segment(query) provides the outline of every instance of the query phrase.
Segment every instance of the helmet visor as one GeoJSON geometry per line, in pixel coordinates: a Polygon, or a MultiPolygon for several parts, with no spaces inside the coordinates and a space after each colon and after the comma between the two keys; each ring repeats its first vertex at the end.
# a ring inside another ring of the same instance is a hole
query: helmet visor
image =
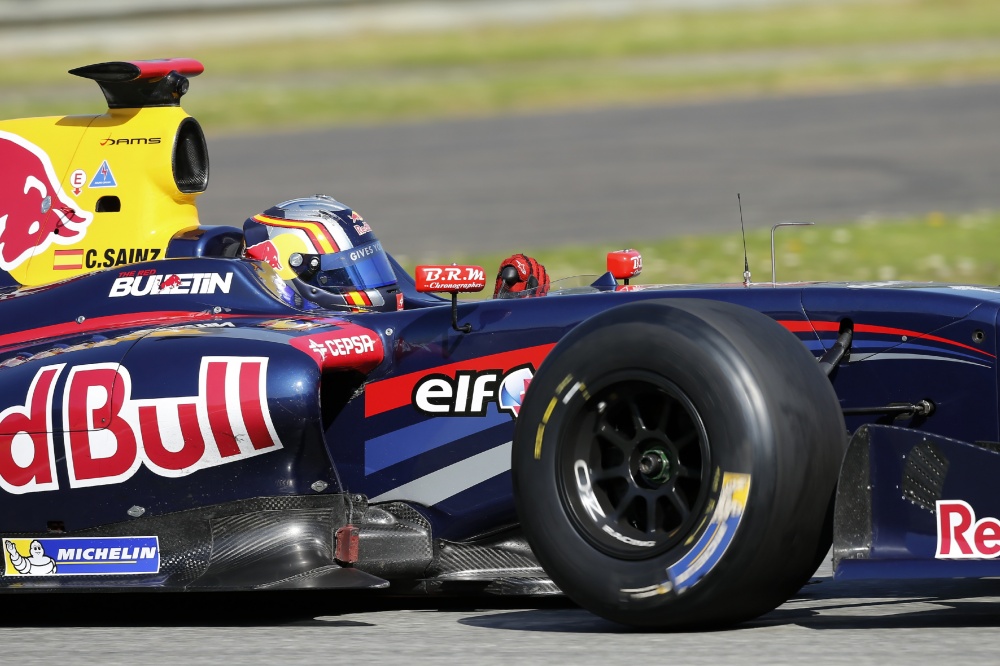
{"type": "Polygon", "coordinates": [[[396,283],[396,278],[386,255],[379,241],[376,241],[337,253],[320,255],[320,283],[325,287],[335,287],[362,290],[380,287],[396,283]]]}

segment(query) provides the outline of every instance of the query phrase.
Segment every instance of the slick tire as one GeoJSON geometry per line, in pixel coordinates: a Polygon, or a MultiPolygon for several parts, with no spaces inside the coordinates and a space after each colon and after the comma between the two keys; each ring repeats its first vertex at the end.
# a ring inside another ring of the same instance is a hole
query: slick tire
{"type": "Polygon", "coordinates": [[[795,337],[764,314],[727,303],[689,299],[645,301],[617,307],[583,322],[558,343],[532,379],[517,421],[512,463],[516,507],[530,546],[552,580],[579,605],[609,620],[640,627],[683,628],[718,626],[750,619],[772,610],[792,595],[814,574],[816,554],[824,540],[824,523],[847,440],[838,399],[815,359],[795,337]]]}

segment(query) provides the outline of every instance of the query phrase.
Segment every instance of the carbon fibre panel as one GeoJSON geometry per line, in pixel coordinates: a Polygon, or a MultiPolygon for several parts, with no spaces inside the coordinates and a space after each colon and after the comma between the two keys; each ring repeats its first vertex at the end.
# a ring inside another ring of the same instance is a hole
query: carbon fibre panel
{"type": "Polygon", "coordinates": [[[141,576],[131,575],[24,577],[3,576],[0,580],[0,590],[113,589],[124,587],[182,589],[228,589],[376,588],[388,586],[388,582],[364,572],[342,567],[334,558],[334,532],[345,524],[352,510],[351,499],[343,494],[259,498],[159,516],[144,517],[103,527],[60,534],[26,534],[9,536],[31,539],[155,536],[158,540],[160,557],[159,573],[141,576]]]}

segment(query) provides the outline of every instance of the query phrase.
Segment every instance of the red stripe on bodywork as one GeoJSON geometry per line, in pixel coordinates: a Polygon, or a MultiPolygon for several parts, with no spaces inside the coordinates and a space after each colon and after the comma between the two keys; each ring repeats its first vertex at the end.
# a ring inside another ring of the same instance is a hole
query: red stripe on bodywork
{"type": "MultiPolygon", "coordinates": [[[[879,335],[888,335],[901,337],[906,336],[909,342],[917,339],[937,342],[954,346],[978,353],[991,358],[996,358],[995,355],[978,348],[937,336],[910,330],[882,326],[862,324],[854,324],[855,333],[869,333],[879,335]]],[[[805,321],[797,321],[784,320],[777,322],[793,333],[806,332],[838,332],[841,325],[837,322],[805,321]]]]}
{"type": "MultiPolygon", "coordinates": [[[[823,327],[827,322],[811,322],[807,320],[798,321],[786,320],[779,320],[778,323],[785,327],[789,331],[794,333],[807,332],[812,332],[820,330],[830,330],[823,327]]],[[[835,324],[833,331],[839,329],[839,324],[835,324]]]]}
{"type": "Polygon", "coordinates": [[[160,325],[179,320],[184,321],[226,318],[227,315],[215,315],[205,312],[160,311],[135,314],[114,315],[85,319],[82,323],[68,322],[0,335],[0,349],[30,342],[41,342],[48,339],[99,331],[132,328],[150,325],[160,325]]]}
{"type": "Polygon", "coordinates": [[[274,443],[269,432],[263,411],[262,397],[260,387],[260,380],[262,364],[260,361],[242,363],[239,372],[239,385],[240,407],[244,423],[254,449],[259,450],[271,447],[274,443]]]}
{"type": "Polygon", "coordinates": [[[410,404],[413,389],[419,380],[431,374],[442,374],[454,377],[457,370],[485,370],[492,369],[507,370],[526,363],[531,363],[536,369],[556,343],[550,343],[471,359],[464,361],[434,367],[369,384],[365,390],[365,416],[370,417],[410,404]]]}
{"type": "Polygon", "coordinates": [[[216,444],[220,454],[223,458],[239,454],[240,450],[233,431],[229,416],[225,382],[228,363],[224,362],[214,361],[207,364],[206,379],[207,408],[209,423],[216,440],[216,444]]]}

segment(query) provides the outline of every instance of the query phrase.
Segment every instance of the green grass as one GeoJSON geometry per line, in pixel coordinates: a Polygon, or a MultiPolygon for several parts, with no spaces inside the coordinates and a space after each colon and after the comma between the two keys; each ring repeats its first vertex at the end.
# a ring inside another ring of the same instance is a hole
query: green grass
{"type": "Polygon", "coordinates": [[[42,58],[8,59],[0,72],[0,117],[101,112],[103,103],[92,82],[71,80],[64,72],[72,66],[114,58],[145,58],[184,54],[204,61],[207,73],[194,81],[184,106],[214,132],[477,115],[601,105],[636,104],[715,96],[824,90],[850,87],[1000,78],[1000,3],[995,0],[868,0],[857,2],[710,12],[678,11],[609,19],[580,19],[539,25],[486,27],[472,30],[406,34],[362,34],[296,42],[293,49],[285,42],[189,49],[182,53],[165,53],[162,45],[137,53],[82,53],[42,58]]]}
{"type": "MultiPolygon", "coordinates": [[[[777,282],[820,281],[872,281],[905,280],[1000,285],[1000,212],[987,211],[962,215],[932,213],[925,216],[894,219],[867,219],[849,223],[778,229],[775,236],[776,274],[777,282]]],[[[635,284],[662,284],[742,282],[743,244],[739,234],[676,237],[657,241],[636,241],[632,246],[643,255],[643,271],[635,284]]],[[[552,279],[604,272],[606,252],[619,248],[607,246],[568,246],[557,248],[533,248],[526,251],[544,264],[552,279]]],[[[747,233],[747,254],[754,282],[771,282],[770,229],[747,233]]],[[[462,257],[449,257],[449,261],[482,265],[491,273],[503,257],[488,255],[471,255],[462,257]]]]}

